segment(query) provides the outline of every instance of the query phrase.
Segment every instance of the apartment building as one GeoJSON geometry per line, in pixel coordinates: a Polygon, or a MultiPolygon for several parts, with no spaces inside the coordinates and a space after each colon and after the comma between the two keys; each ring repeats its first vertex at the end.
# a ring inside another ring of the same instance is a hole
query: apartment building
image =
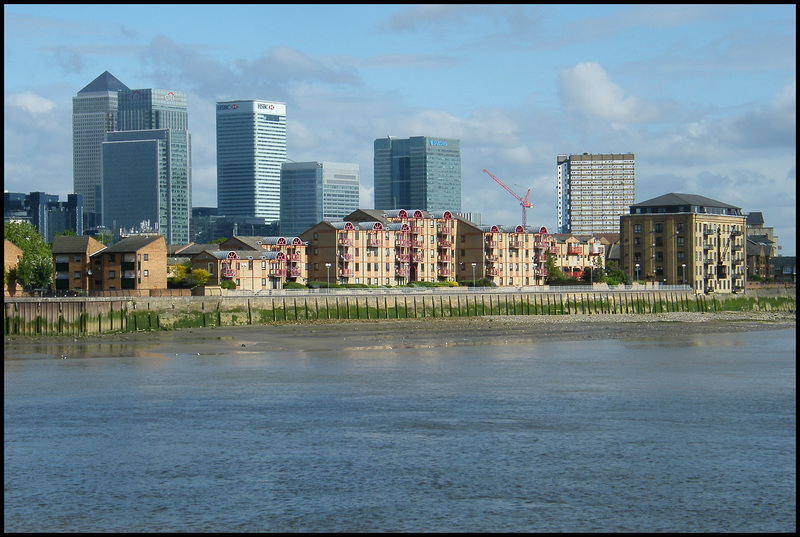
{"type": "Polygon", "coordinates": [[[218,285],[227,279],[233,281],[238,289],[257,291],[272,289],[280,289],[288,282],[307,283],[308,279],[306,255],[306,245],[300,238],[243,236],[234,236],[219,244],[218,248],[205,250],[193,256],[191,263],[192,269],[202,268],[209,272],[208,285],[218,285]]]}
{"type": "Polygon", "coordinates": [[[746,269],[745,242],[746,216],[742,214],[741,208],[698,195],[671,193],[630,206],[630,213],[620,217],[620,267],[635,279],[670,284],[689,284],[697,292],[736,292],[744,289],[746,269]]]}
{"type": "Polygon", "coordinates": [[[107,291],[118,290],[150,290],[167,288],[167,247],[164,235],[140,235],[126,238],[91,255],[90,289],[107,291]]]}
{"type": "Polygon", "coordinates": [[[55,291],[75,290],[87,290],[92,289],[93,279],[92,256],[105,249],[106,245],[88,236],[75,235],[71,236],[55,236],[52,245],[52,250],[54,265],[54,278],[53,283],[55,291]]]}

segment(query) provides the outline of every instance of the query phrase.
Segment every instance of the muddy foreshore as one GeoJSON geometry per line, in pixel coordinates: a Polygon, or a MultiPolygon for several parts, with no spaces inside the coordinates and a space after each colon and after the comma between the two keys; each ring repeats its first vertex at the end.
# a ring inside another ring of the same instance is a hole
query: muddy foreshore
{"type": "Polygon", "coordinates": [[[592,314],[588,315],[540,316],[494,316],[463,318],[446,318],[357,321],[307,321],[263,325],[95,335],[82,337],[62,336],[5,336],[4,341],[5,356],[23,353],[37,347],[57,348],[67,354],[71,347],[162,347],[173,348],[178,345],[183,352],[209,353],[234,348],[285,350],[371,349],[534,342],[554,338],[560,340],[665,338],[697,334],[790,329],[796,329],[796,314],[783,312],[718,312],[714,313],[671,313],[631,315],[592,314]]]}

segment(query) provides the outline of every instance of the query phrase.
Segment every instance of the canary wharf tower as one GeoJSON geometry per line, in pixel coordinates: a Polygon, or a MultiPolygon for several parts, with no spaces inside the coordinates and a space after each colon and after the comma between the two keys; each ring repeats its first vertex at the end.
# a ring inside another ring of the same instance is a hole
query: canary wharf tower
{"type": "Polygon", "coordinates": [[[91,228],[100,223],[101,200],[100,195],[102,181],[101,150],[106,132],[118,130],[118,91],[130,89],[107,71],[88,84],[73,99],[73,192],[82,196],[84,211],[87,217],[86,225],[91,228]]]}
{"type": "Polygon", "coordinates": [[[217,200],[219,215],[263,218],[267,220],[280,220],[281,164],[286,161],[286,103],[256,100],[216,102],[217,162],[217,200]]]}

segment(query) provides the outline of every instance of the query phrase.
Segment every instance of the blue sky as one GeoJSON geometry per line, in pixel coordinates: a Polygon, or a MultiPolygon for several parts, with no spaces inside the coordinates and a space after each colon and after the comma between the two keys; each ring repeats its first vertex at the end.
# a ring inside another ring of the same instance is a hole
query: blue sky
{"type": "Polygon", "coordinates": [[[193,152],[193,206],[216,206],[215,101],[263,98],[287,103],[287,156],[294,161],[320,160],[360,164],[362,208],[373,208],[373,139],[388,135],[404,137],[422,135],[462,140],[462,210],[481,213],[485,224],[519,224],[521,204],[483,172],[484,167],[522,196],[531,188],[528,225],[556,228],[556,158],[559,153],[635,153],[637,203],[670,192],[704,195],[764,215],[766,225],[774,227],[784,255],[796,255],[796,5],[584,5],[63,5],[4,5],[4,189],[14,192],[44,191],[64,197],[72,191],[71,98],[106,69],[131,88],[177,89],[187,91],[193,152]]]}

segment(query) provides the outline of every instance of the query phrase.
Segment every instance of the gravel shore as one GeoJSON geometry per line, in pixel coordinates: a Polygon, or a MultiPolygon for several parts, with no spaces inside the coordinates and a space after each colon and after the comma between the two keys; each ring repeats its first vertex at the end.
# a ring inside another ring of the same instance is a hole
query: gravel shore
{"type": "Polygon", "coordinates": [[[290,350],[369,349],[442,346],[532,342],[555,338],[562,341],[594,339],[633,339],[673,337],[698,334],[790,329],[796,329],[796,314],[785,312],[747,312],[677,313],[611,315],[605,314],[543,316],[493,316],[462,318],[445,318],[344,321],[339,320],[283,323],[265,325],[114,334],[80,337],[5,336],[4,347],[6,355],[21,352],[31,347],[58,346],[65,352],[71,347],[104,347],[129,344],[134,347],[180,347],[181,352],[206,353],[226,352],[234,348],[290,350]]]}

